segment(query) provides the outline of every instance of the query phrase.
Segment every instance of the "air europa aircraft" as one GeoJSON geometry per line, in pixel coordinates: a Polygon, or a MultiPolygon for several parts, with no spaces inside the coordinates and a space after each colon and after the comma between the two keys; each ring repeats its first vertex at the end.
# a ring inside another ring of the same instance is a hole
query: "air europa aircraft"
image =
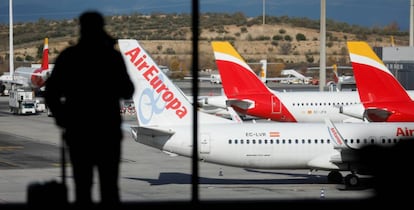
{"type": "Polygon", "coordinates": [[[44,38],[44,43],[41,66],[39,68],[27,67],[20,67],[14,70],[14,79],[12,80],[2,81],[2,82],[16,85],[20,87],[27,88],[32,88],[34,89],[43,87],[52,70],[49,66],[48,56],[49,52],[48,47],[48,38],[44,38]]]}
{"type": "MultiPolygon", "coordinates": [[[[335,122],[350,122],[363,121],[359,119],[339,113],[339,106],[345,106],[359,104],[361,103],[358,93],[355,91],[331,92],[318,92],[314,91],[298,92],[277,92],[270,89],[259,79],[254,72],[232,46],[229,42],[223,41],[212,41],[212,45],[217,66],[222,79],[222,84],[226,97],[222,97],[220,102],[219,98],[213,101],[207,101],[207,104],[221,106],[232,106],[234,110],[243,115],[247,115],[279,121],[286,122],[322,122],[326,117],[335,122]]],[[[413,96],[414,92],[410,90],[409,94],[413,96]]]]}
{"type": "MultiPolygon", "coordinates": [[[[201,112],[197,112],[199,118],[198,149],[198,158],[207,162],[229,166],[256,169],[299,169],[322,170],[330,171],[328,179],[332,181],[340,181],[344,180],[347,185],[354,186],[359,184],[358,174],[364,171],[354,154],[360,148],[365,145],[376,144],[391,146],[402,140],[413,138],[414,123],[340,123],[334,124],[328,120],[322,123],[275,123],[271,122],[241,123],[201,112]],[[343,180],[341,171],[351,171],[343,180]]],[[[135,141],[167,152],[192,158],[193,142],[192,135],[188,135],[193,123],[192,111],[193,106],[182,93],[159,68],[153,60],[136,40],[128,39],[120,39],[118,42],[130,76],[135,86],[135,91],[133,98],[137,111],[138,125],[131,126],[131,132],[135,141]]]]}
{"type": "Polygon", "coordinates": [[[353,67],[354,75],[357,86],[361,104],[340,107],[341,113],[361,119],[366,119],[371,122],[414,122],[414,102],[410,96],[400,83],[388,69],[366,42],[352,41],[347,43],[348,48],[350,55],[350,59],[353,67]]]}

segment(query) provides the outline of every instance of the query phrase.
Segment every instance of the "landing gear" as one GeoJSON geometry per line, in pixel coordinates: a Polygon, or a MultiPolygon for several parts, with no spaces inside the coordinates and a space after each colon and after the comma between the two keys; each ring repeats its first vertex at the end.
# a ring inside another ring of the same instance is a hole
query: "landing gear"
{"type": "Polygon", "coordinates": [[[356,187],[360,185],[360,180],[358,176],[354,173],[351,173],[345,176],[345,178],[343,178],[342,174],[338,171],[330,171],[328,175],[328,182],[330,183],[339,184],[344,183],[346,187],[356,187]]]}
{"type": "Polygon", "coordinates": [[[330,171],[328,175],[328,182],[331,183],[337,184],[342,183],[343,179],[343,178],[342,174],[338,171],[330,171]]]}
{"type": "Polygon", "coordinates": [[[348,187],[357,187],[360,183],[359,177],[353,173],[346,175],[344,181],[345,186],[348,187]]]}

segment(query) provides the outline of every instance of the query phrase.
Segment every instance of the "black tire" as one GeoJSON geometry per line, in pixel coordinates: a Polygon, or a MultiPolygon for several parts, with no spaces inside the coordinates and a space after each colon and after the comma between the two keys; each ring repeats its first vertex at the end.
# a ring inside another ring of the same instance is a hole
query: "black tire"
{"type": "Polygon", "coordinates": [[[355,187],[359,186],[360,182],[359,177],[357,175],[353,174],[349,174],[346,176],[345,177],[344,181],[346,186],[349,187],[355,187]]]}
{"type": "Polygon", "coordinates": [[[338,184],[343,182],[343,178],[342,174],[338,171],[331,171],[330,173],[329,171],[328,178],[328,183],[331,183],[338,184]]]}

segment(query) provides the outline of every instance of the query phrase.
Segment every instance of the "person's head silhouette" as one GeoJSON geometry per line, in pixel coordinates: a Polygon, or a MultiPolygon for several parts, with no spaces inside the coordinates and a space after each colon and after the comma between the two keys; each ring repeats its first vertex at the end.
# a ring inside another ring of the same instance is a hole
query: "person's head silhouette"
{"type": "Polygon", "coordinates": [[[104,33],[104,27],[105,23],[104,19],[100,13],[93,11],[88,11],[80,15],[79,19],[80,29],[81,36],[87,36],[91,34],[97,34],[104,33]]]}
{"type": "Polygon", "coordinates": [[[101,43],[101,41],[105,41],[103,42],[109,45],[106,46],[112,46],[115,44],[115,40],[104,30],[105,22],[104,18],[99,12],[95,11],[87,11],[83,13],[82,13],[79,18],[80,32],[80,40],[87,40],[87,43],[91,44],[92,43],[101,43]]]}

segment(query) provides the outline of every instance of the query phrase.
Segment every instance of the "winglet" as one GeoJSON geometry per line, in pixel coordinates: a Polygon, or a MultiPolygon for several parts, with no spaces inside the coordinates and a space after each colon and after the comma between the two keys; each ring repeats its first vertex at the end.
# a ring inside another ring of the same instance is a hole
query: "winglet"
{"type": "Polygon", "coordinates": [[[231,119],[237,123],[243,123],[243,121],[234,109],[230,106],[228,106],[227,109],[230,115],[231,119]]]}
{"type": "Polygon", "coordinates": [[[346,142],[338,130],[334,125],[330,119],[326,118],[325,117],[325,122],[327,126],[328,132],[332,140],[334,147],[334,149],[337,149],[348,148],[348,146],[346,143],[346,142]]]}

